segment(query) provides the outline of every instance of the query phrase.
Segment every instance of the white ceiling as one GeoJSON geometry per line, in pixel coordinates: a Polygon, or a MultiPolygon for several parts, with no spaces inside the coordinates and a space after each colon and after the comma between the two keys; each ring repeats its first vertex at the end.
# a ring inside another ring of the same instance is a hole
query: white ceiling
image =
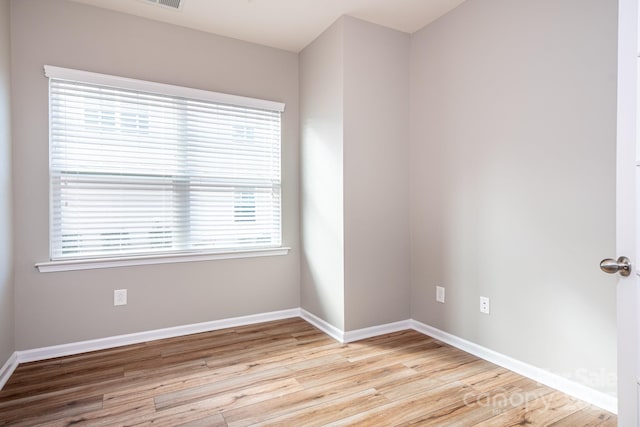
{"type": "Polygon", "coordinates": [[[466,0],[183,0],[179,10],[153,4],[146,0],[72,0],[74,1],[143,17],[290,51],[299,52],[342,15],[348,15],[407,33],[413,33],[457,6],[466,0]]]}

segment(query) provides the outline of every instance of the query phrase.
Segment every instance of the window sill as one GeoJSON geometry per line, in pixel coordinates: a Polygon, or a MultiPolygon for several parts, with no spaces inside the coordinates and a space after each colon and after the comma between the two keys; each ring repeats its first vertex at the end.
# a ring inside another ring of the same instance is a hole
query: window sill
{"type": "Polygon", "coordinates": [[[95,259],[77,260],[55,261],[36,263],[35,266],[40,273],[82,270],[147,265],[203,261],[244,258],[287,255],[290,249],[289,247],[281,247],[277,248],[234,251],[215,253],[191,254],[156,255],[95,259]]]}

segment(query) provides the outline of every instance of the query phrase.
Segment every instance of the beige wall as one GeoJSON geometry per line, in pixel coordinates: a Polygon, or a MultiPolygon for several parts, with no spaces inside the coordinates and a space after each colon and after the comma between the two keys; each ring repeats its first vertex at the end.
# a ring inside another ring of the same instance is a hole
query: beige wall
{"type": "Polygon", "coordinates": [[[301,307],[340,329],[344,330],[344,291],[343,144],[343,108],[344,86],[343,54],[344,40],[344,19],[340,19],[300,53],[301,181],[302,254],[301,261],[301,307]]]}
{"type": "Polygon", "coordinates": [[[409,218],[408,214],[409,86],[409,35],[350,17],[344,17],[344,177],[345,331],[354,330],[409,319],[409,218]]]}
{"type": "Polygon", "coordinates": [[[615,255],[616,23],[616,2],[603,0],[470,0],[413,36],[411,54],[411,269],[413,318],[522,361],[546,369],[615,395],[616,350],[615,279],[599,272],[598,260],[615,255]],[[491,297],[491,315],[479,314],[479,296],[491,297]],[[435,285],[446,287],[446,304],[435,303],[435,285]]]}
{"type": "Polygon", "coordinates": [[[19,350],[290,308],[299,307],[298,134],[298,59],[295,54],[61,0],[19,0],[11,2],[13,68],[14,174],[16,220],[15,269],[16,297],[16,345],[19,350]],[[38,273],[33,264],[48,259],[48,179],[47,80],[42,73],[44,64],[73,68],[284,102],[282,150],[283,202],[283,243],[293,248],[288,256],[159,265],[57,273],[38,273]],[[129,305],[123,307],[113,307],[113,289],[128,288],[129,305]]]}
{"type": "Polygon", "coordinates": [[[14,340],[14,295],[12,225],[12,195],[11,172],[11,142],[10,81],[10,13],[8,0],[0,0],[0,367],[12,355],[15,349],[14,340]]]}

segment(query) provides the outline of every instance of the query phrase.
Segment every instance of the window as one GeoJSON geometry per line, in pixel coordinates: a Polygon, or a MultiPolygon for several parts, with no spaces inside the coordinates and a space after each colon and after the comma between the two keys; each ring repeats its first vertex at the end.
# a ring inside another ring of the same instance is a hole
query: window
{"type": "Polygon", "coordinates": [[[50,257],[52,261],[161,254],[210,253],[281,247],[280,117],[285,105],[278,103],[47,66],[45,72],[49,79],[50,121],[50,257]]]}

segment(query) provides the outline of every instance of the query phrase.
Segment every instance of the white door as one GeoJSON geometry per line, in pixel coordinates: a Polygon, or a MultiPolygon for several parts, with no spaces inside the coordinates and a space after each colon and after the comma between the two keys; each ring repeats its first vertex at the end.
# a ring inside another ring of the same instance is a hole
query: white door
{"type": "Polygon", "coordinates": [[[640,176],[637,151],[639,122],[638,95],[638,60],[639,47],[638,36],[638,0],[619,0],[618,57],[617,187],[616,240],[616,261],[618,256],[627,256],[632,262],[631,274],[626,277],[620,275],[617,288],[618,364],[618,424],[623,427],[640,426],[639,407],[638,399],[640,366],[640,323],[639,280],[637,274],[640,263],[638,248],[639,197],[637,192],[640,187],[637,183],[640,176]]]}

